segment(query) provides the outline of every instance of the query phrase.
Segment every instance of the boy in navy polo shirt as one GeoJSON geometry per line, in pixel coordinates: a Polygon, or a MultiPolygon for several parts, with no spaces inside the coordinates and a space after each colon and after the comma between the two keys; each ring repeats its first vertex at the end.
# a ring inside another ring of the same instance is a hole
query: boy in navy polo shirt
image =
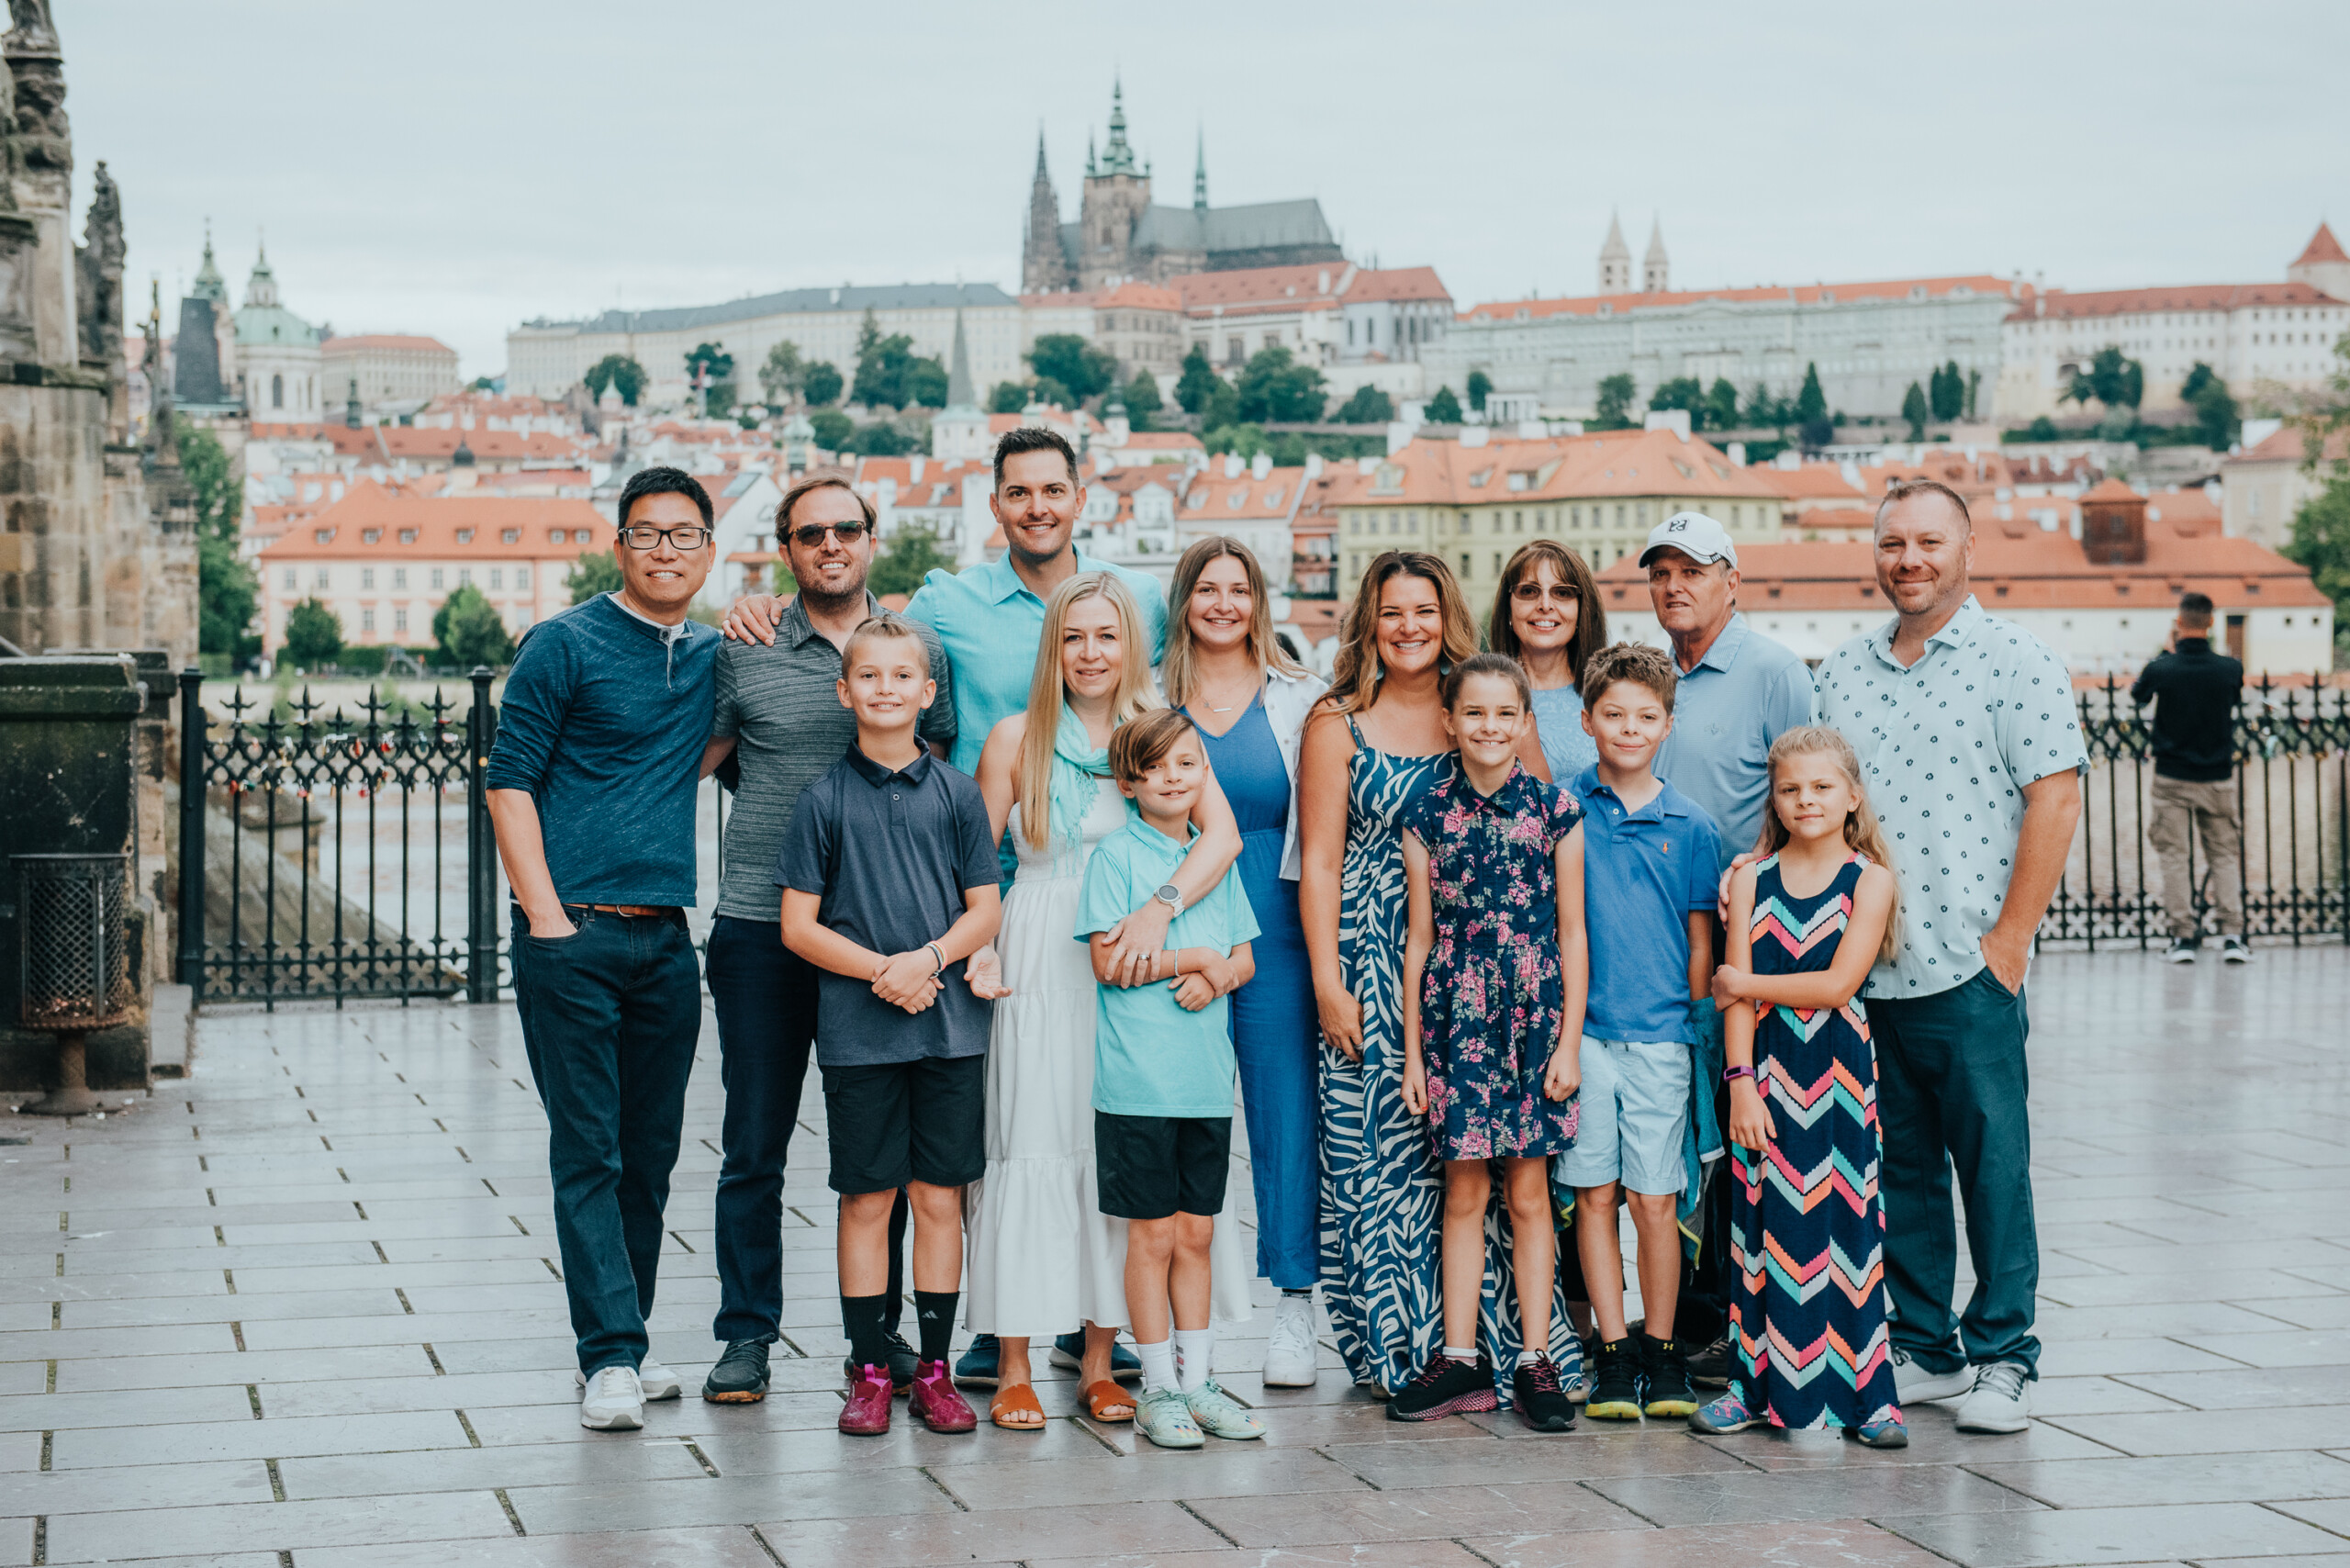
{"type": "Polygon", "coordinates": [[[815,1049],[822,1071],[833,1189],[842,1195],[837,1248],[843,1319],[856,1372],[838,1425],[843,1433],[877,1436],[889,1430],[892,1388],[885,1327],[890,1215],[897,1191],[907,1188],[913,1214],[913,1286],[921,1344],[910,1406],[934,1431],[972,1431],[977,1417],[954,1386],[946,1363],[961,1279],[961,1189],[984,1174],[985,1059],[991,1008],[949,970],[994,937],[1001,915],[994,846],[978,784],[933,756],[915,735],[918,718],[935,698],[926,645],[911,622],[887,614],[864,621],[845,644],[839,698],[856,715],[856,745],[800,795],[777,867],[783,944],[821,970],[815,1049]]]}
{"type": "Polygon", "coordinates": [[[1600,759],[1571,784],[1584,813],[1586,928],[1591,946],[1591,993],[1578,1054],[1582,1117],[1575,1147],[1559,1161],[1559,1175],[1577,1191],[1577,1244],[1599,1343],[1586,1414],[1595,1419],[1689,1415],[1695,1408],[1684,1361],[1671,1338],[1682,1262],[1676,1215],[1692,1089],[1695,1006],[1710,1004],[1710,962],[1719,836],[1710,816],[1653,774],[1654,756],[1671,727],[1677,673],[1670,655],[1652,647],[1621,643],[1594,654],[1583,671],[1583,727],[1596,741],[1600,759]],[[1645,1325],[1639,1349],[1628,1342],[1617,1215],[1619,1190],[1633,1216],[1645,1325]]]}
{"type": "Polygon", "coordinates": [[[1074,935],[1090,943],[1099,986],[1093,1097],[1099,1212],[1128,1221],[1124,1289],[1146,1384],[1133,1417],[1136,1430],[1160,1447],[1202,1447],[1203,1431],[1232,1439],[1262,1438],[1261,1421],[1227,1396],[1211,1378],[1211,1243],[1227,1188],[1236,1071],[1227,997],[1255,974],[1250,942],[1260,933],[1237,875],[1228,874],[1205,896],[1177,913],[1152,972],[1122,988],[1107,933],[1170,878],[1191,844],[1190,816],[1210,775],[1204,747],[1190,719],[1178,711],[1158,709],[1129,721],[1110,739],[1109,767],[1138,815],[1096,846],[1086,867],[1074,935]]]}

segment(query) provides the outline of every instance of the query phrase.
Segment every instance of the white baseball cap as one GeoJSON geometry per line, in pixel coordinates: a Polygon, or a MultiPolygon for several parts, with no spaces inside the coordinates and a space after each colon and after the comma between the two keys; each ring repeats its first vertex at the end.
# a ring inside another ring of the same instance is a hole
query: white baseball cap
{"type": "Polygon", "coordinates": [[[1639,560],[1643,567],[1660,548],[1676,549],[1700,564],[1720,560],[1734,569],[1739,566],[1736,551],[1725,527],[1712,517],[1697,511],[1684,510],[1670,516],[1652,530],[1639,560]]]}

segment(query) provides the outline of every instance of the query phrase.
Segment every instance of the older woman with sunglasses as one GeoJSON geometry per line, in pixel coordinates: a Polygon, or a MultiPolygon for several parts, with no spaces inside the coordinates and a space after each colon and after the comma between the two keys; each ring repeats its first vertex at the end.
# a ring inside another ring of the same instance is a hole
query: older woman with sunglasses
{"type": "Polygon", "coordinates": [[[1580,673],[1590,654],[1608,644],[1606,618],[1590,568],[1573,551],[1552,540],[1539,539],[1522,546],[1511,556],[1502,575],[1488,623],[1487,643],[1492,651],[1516,658],[1526,670],[1533,689],[1533,707],[1540,745],[1554,781],[1565,784],[1598,760],[1595,742],[1581,726],[1580,673]]]}

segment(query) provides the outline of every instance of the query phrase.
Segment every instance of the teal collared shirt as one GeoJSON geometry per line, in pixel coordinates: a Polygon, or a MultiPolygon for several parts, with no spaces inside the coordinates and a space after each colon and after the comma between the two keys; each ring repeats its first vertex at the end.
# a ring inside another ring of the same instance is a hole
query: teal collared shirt
{"type": "Polygon", "coordinates": [[[2087,760],[2066,666],[2048,645],[2016,623],[1989,615],[1971,595],[1952,620],[1928,639],[1921,657],[1905,669],[1891,653],[1897,621],[1844,643],[1819,667],[1822,721],[1845,735],[1864,768],[1869,799],[1892,846],[1900,891],[1898,952],[1871,973],[1868,995],[1901,999],[1935,994],[1963,985],[1986,966],[1978,943],[1998,920],[2008,890],[2024,812],[2023,786],[2063,770],[2086,767],[2087,760]]]}
{"type": "MultiPolygon", "coordinates": [[[[1216,998],[1198,1013],[1182,1009],[1168,981],[1126,988],[1099,985],[1092,1108],[1113,1114],[1215,1118],[1231,1116],[1234,1105],[1236,1062],[1229,1025],[1229,996],[1216,998]]],[[[1169,880],[1188,847],[1136,817],[1099,843],[1087,861],[1074,935],[1080,943],[1111,928],[1169,880]]],[[[1225,954],[1260,932],[1238,876],[1228,872],[1214,890],[1173,918],[1163,946],[1169,951],[1207,946],[1225,954]]]]}
{"type": "Polygon", "coordinates": [[[1755,848],[1769,792],[1767,760],[1771,745],[1782,733],[1814,722],[1816,700],[1811,674],[1795,653],[1752,628],[1742,614],[1734,614],[1694,668],[1681,674],[1675,693],[1673,724],[1658,754],[1653,771],[1710,815],[1720,834],[1717,875],[1736,855],[1755,848]]]}
{"type": "MultiPolygon", "coordinates": [[[[935,631],[952,668],[956,736],[950,760],[958,770],[975,775],[986,740],[998,722],[1026,708],[1043,627],[1045,601],[1022,581],[1007,560],[975,566],[958,574],[933,568],[905,610],[906,615],[935,631]]],[[[1075,562],[1079,572],[1107,572],[1118,577],[1133,594],[1142,612],[1154,666],[1163,652],[1166,619],[1165,593],[1156,577],[1095,559],[1078,550],[1075,562]]]]}

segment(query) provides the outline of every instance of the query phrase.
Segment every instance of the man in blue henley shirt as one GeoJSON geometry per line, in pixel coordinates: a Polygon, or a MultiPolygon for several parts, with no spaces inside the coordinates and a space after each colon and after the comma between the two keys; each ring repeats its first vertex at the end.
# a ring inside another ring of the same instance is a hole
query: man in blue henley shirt
{"type": "Polygon", "coordinates": [[[512,949],[517,1005],[532,1070],[547,1114],[556,1230],[577,1350],[582,1426],[602,1430],[641,1428],[643,1400],[678,1397],[678,1379],[649,1358],[645,1321],[653,1307],[668,1181],[680,1146],[684,1098],[700,1020],[699,969],[683,913],[697,896],[694,797],[713,715],[717,633],[687,619],[714,558],[711,500],[699,483],[674,467],[653,467],[631,477],[621,498],[615,551],[624,585],[531,629],[511,669],[486,781],[490,813],[515,902],[512,949]]]}

